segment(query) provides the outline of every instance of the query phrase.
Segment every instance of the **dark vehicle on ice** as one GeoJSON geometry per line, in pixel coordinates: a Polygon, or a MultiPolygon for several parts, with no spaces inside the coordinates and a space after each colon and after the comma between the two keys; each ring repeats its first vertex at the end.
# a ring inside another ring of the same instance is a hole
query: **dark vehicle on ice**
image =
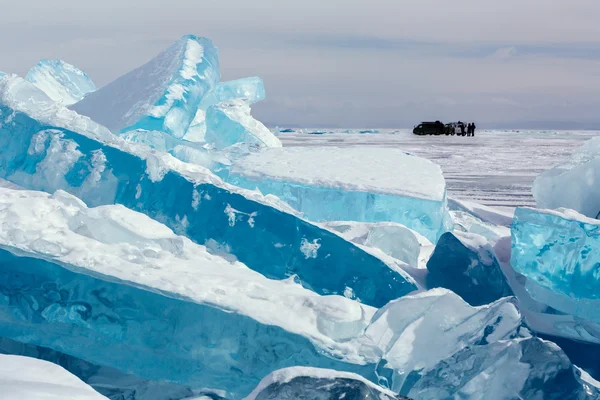
{"type": "Polygon", "coordinates": [[[465,136],[465,124],[461,122],[456,122],[454,123],[449,123],[445,125],[445,134],[448,135],[452,135],[465,136]]]}
{"type": "Polygon", "coordinates": [[[423,122],[415,127],[413,130],[413,134],[420,135],[441,135],[445,133],[445,127],[443,123],[439,121],[434,122],[423,122]]]}

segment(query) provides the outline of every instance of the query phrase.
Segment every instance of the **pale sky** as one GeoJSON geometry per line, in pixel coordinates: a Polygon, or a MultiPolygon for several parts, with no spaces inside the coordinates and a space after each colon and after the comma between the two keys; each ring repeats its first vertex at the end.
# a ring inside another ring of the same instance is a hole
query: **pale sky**
{"type": "Polygon", "coordinates": [[[86,71],[99,87],[144,63],[186,33],[210,38],[219,47],[222,79],[227,80],[257,75],[265,81],[267,99],[253,107],[255,117],[269,125],[340,127],[410,127],[422,120],[475,120],[480,126],[507,127],[573,127],[600,128],[600,0],[372,0],[366,1],[344,0],[218,0],[100,0],[0,0],[0,71],[23,74],[41,58],[60,58],[86,71]]]}

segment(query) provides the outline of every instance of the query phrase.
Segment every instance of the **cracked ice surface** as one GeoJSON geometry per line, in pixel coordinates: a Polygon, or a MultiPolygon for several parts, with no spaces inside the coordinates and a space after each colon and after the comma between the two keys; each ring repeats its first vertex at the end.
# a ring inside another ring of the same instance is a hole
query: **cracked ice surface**
{"type": "Polygon", "coordinates": [[[34,86],[16,76],[0,79],[0,143],[4,150],[0,155],[1,177],[26,188],[51,192],[61,188],[77,196],[92,206],[118,203],[147,214],[201,244],[213,241],[251,268],[271,278],[284,279],[296,274],[304,285],[321,294],[343,294],[349,286],[359,300],[378,307],[417,288],[412,280],[404,271],[390,269],[387,264],[331,232],[304,221],[280,206],[280,201],[228,185],[202,167],[183,163],[166,154],[154,151],[144,146],[123,141],[105,128],[53,102],[34,86]],[[320,246],[314,257],[304,257],[303,242],[316,243],[320,246]],[[229,208],[237,211],[233,217],[225,210],[229,208]]]}
{"type": "Polygon", "coordinates": [[[226,179],[233,184],[250,189],[258,188],[261,192],[274,194],[305,215],[308,219],[316,221],[349,221],[370,222],[389,221],[401,223],[435,242],[440,235],[451,228],[451,222],[446,205],[445,182],[439,166],[425,159],[410,155],[399,150],[387,148],[290,148],[270,149],[241,158],[232,166],[226,179]]]}

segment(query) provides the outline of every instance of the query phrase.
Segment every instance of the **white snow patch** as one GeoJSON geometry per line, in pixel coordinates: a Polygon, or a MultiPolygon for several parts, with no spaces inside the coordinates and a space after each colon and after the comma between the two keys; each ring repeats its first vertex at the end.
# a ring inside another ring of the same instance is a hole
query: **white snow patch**
{"type": "Polygon", "coordinates": [[[305,258],[306,259],[313,258],[317,258],[318,250],[321,246],[319,242],[321,240],[319,239],[315,239],[311,242],[310,242],[305,238],[303,238],[301,242],[300,249],[300,251],[304,254],[305,258]]]}

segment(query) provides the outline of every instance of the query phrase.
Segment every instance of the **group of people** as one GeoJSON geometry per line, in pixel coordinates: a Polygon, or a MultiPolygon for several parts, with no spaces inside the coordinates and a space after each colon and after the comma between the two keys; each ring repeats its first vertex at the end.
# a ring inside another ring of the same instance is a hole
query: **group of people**
{"type": "Polygon", "coordinates": [[[475,134],[476,126],[474,122],[472,123],[468,123],[465,128],[465,125],[465,124],[459,121],[459,125],[461,129],[461,134],[464,135],[465,135],[465,130],[466,128],[466,136],[475,136],[475,134]]]}

